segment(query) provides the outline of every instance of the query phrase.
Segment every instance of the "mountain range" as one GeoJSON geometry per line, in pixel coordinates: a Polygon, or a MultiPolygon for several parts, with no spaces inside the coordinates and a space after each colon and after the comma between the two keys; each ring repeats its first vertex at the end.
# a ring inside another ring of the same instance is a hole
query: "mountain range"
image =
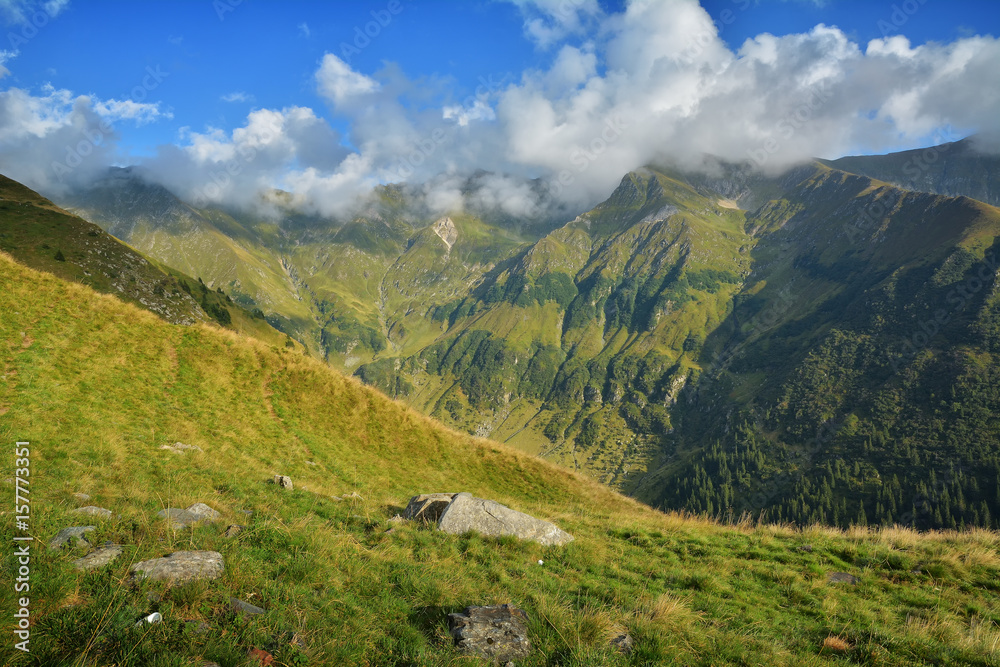
{"type": "Polygon", "coordinates": [[[657,507],[736,517],[746,512],[792,522],[904,523],[923,528],[994,524],[1000,516],[1000,396],[996,380],[1000,316],[996,283],[1000,231],[995,158],[965,140],[919,151],[816,161],[774,175],[708,158],[696,168],[654,164],[626,175],[605,201],[568,221],[542,216],[523,221],[475,206],[434,215],[407,186],[379,186],[359,215],[338,221],[296,211],[280,191],[269,197],[270,214],[193,207],[133,169],[114,170],[96,184],[57,201],[155,260],[201,280],[305,346],[308,352],[461,431],[492,438],[577,469],[657,507]]]}

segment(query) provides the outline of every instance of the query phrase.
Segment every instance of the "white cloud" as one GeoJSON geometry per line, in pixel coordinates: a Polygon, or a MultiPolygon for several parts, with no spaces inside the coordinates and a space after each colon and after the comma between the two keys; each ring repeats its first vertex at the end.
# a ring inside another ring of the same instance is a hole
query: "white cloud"
{"type": "Polygon", "coordinates": [[[124,120],[132,120],[138,125],[144,125],[161,119],[173,119],[173,114],[169,111],[161,111],[160,102],[152,103],[142,103],[131,100],[124,100],[110,99],[108,100],[94,102],[93,108],[101,116],[111,121],[124,120]]]}
{"type": "Polygon", "coordinates": [[[12,24],[25,24],[30,22],[34,24],[36,28],[43,27],[47,21],[57,17],[69,6],[69,0],[50,0],[43,2],[36,0],[0,0],[0,10],[6,22],[12,24]]]}
{"type": "Polygon", "coordinates": [[[221,96],[221,100],[228,103],[242,103],[251,102],[255,99],[253,95],[242,91],[235,91],[221,96]]]}
{"type": "Polygon", "coordinates": [[[328,53],[324,57],[316,76],[319,92],[327,98],[336,106],[346,105],[361,97],[379,90],[379,84],[374,80],[353,70],[348,64],[336,56],[328,53]]]}
{"type": "MultiPolygon", "coordinates": [[[[316,88],[348,128],[346,142],[313,110],[299,106],[251,110],[242,126],[230,131],[210,128],[186,132],[147,164],[149,172],[186,197],[236,205],[253,206],[262,190],[278,186],[291,191],[303,208],[325,214],[342,214],[376,182],[406,181],[436,212],[463,205],[498,206],[512,215],[530,215],[540,189],[528,179],[541,178],[557,201],[581,209],[604,198],[628,170],[669,160],[688,166],[702,165],[705,152],[732,161],[753,160],[772,171],[815,157],[837,157],[863,146],[873,151],[912,147],[938,130],[1000,137],[1000,41],[989,36],[915,46],[900,35],[859,45],[837,28],[820,25],[805,33],[781,36],[762,34],[731,50],[719,37],[709,15],[693,0],[632,0],[618,13],[603,16],[595,2],[522,0],[529,38],[551,49],[549,66],[517,76],[484,75],[482,89],[467,97],[444,78],[409,79],[391,62],[376,72],[358,72],[332,53],[324,56],[315,74],[316,88]],[[478,177],[472,195],[467,178],[479,168],[498,176],[478,177]],[[540,19],[548,33],[532,32],[533,19],[540,19]]],[[[39,96],[9,90],[0,100],[0,165],[16,162],[6,154],[8,144],[27,166],[37,163],[29,148],[35,146],[41,156],[65,151],[64,131],[77,132],[105,116],[129,117],[125,108],[49,89],[39,96]]]]}
{"type": "Polygon", "coordinates": [[[518,7],[524,17],[524,32],[539,48],[547,49],[570,36],[577,36],[582,34],[604,14],[596,0],[507,0],[518,7]]]}
{"type": "Polygon", "coordinates": [[[162,147],[158,155],[144,163],[147,173],[186,199],[202,204],[214,203],[246,207],[259,204],[261,193],[276,187],[295,189],[318,179],[317,174],[334,172],[342,168],[349,151],[340,144],[340,136],[310,109],[302,107],[289,107],[281,110],[263,109],[251,111],[245,124],[229,133],[217,128],[210,128],[204,132],[182,131],[181,145],[162,147]],[[312,180],[305,178],[302,174],[313,174],[312,180]]]}
{"type": "Polygon", "coordinates": [[[40,95],[33,95],[24,89],[13,88],[0,92],[0,172],[37,190],[52,194],[58,193],[71,186],[86,183],[103,172],[116,158],[118,136],[112,125],[95,111],[92,99],[87,96],[75,96],[69,91],[46,86],[40,95]]]}
{"type": "Polygon", "coordinates": [[[464,127],[468,125],[470,121],[490,121],[495,120],[496,116],[494,110],[485,102],[481,100],[476,100],[470,107],[464,107],[460,105],[444,106],[442,117],[448,120],[455,120],[459,126],[464,127]]]}

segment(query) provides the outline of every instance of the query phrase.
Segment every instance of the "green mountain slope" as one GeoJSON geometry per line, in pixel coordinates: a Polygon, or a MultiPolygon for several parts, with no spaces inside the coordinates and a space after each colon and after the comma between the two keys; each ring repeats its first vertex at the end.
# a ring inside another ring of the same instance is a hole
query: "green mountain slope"
{"type": "MultiPolygon", "coordinates": [[[[288,282],[257,285],[271,300],[263,309],[270,321],[304,341],[316,356],[457,429],[499,440],[586,473],[657,506],[723,515],[765,511],[792,521],[905,523],[922,527],[992,526],[1000,517],[998,403],[994,386],[996,315],[994,247],[1000,234],[996,209],[976,200],[901,189],[912,154],[806,164],[774,177],[708,159],[699,174],[661,165],[628,174],[605,203],[554,229],[465,213],[431,217],[403,186],[380,187],[363,213],[348,221],[312,219],[285,208],[274,222],[259,222],[246,215],[186,209],[157,218],[163,202],[129,178],[115,186],[143,205],[149,229],[136,235],[153,252],[166,247],[220,277],[242,266],[235,256],[184,245],[186,217],[197,218],[199,232],[281,268],[288,282]],[[878,164],[885,181],[842,170],[878,164]]],[[[989,193],[992,176],[969,180],[989,159],[962,143],[935,149],[934,187],[989,193]]],[[[234,278],[221,286],[247,305],[264,304],[234,278]]]]}
{"type": "Polygon", "coordinates": [[[829,166],[846,171],[889,182],[905,189],[951,196],[966,196],[996,206],[1000,205],[1000,157],[995,152],[990,153],[977,146],[976,137],[922,149],[906,151],[884,155],[852,156],[826,162],[829,166]]]}
{"type": "Polygon", "coordinates": [[[267,324],[259,314],[255,315],[236,305],[223,292],[210,290],[205,284],[142,254],[103,231],[97,226],[70,214],[21,184],[0,175],[0,248],[27,265],[115,296],[153,312],[169,322],[183,324],[212,321],[238,332],[254,336],[272,344],[294,344],[267,324]]]}
{"type": "MultiPolygon", "coordinates": [[[[3,664],[190,665],[209,659],[227,667],[260,662],[248,653],[263,649],[284,665],[482,665],[456,653],[447,636],[447,614],[471,604],[510,602],[527,610],[533,651],[522,665],[917,664],[991,665],[1000,660],[1000,537],[992,531],[921,534],[902,529],[840,531],[745,524],[733,527],[656,512],[575,473],[498,445],[457,434],[307,357],[209,326],[176,326],[114,298],[25,267],[0,252],[0,439],[30,442],[30,570],[31,654],[17,651],[9,640],[0,649],[3,664]],[[414,492],[466,490],[555,521],[577,538],[561,549],[469,534],[453,536],[390,519],[414,492]],[[44,546],[60,528],[80,523],[73,492],[115,512],[113,519],[97,523],[93,541],[123,544],[122,558],[88,575],[72,568],[75,555],[44,546]],[[224,576],[193,586],[128,585],[130,564],[180,550],[218,550],[226,561],[224,576]],[[222,513],[222,523],[169,530],[157,510],[204,501],[222,513]],[[231,612],[232,596],[260,606],[266,613],[249,618],[231,612]],[[633,652],[622,655],[609,641],[625,631],[635,640],[633,652]],[[294,492],[266,483],[275,472],[293,476],[294,492]],[[163,622],[134,629],[136,620],[156,610],[163,622]],[[160,448],[177,441],[201,447],[182,454],[160,448]],[[858,577],[857,586],[829,580],[838,570],[858,577]],[[246,525],[234,538],[223,532],[228,523],[246,525]]],[[[13,581],[20,566],[12,548],[1,559],[4,581],[13,581]]],[[[1,608],[16,609],[13,585],[0,588],[1,608]]],[[[5,520],[0,533],[10,545],[15,525],[5,520]]]]}
{"type": "Polygon", "coordinates": [[[702,370],[686,390],[673,414],[678,428],[668,439],[656,472],[643,479],[633,492],[655,504],[713,513],[761,512],[780,520],[847,523],[900,522],[922,527],[996,524],[1000,512],[1000,394],[996,389],[1000,210],[974,200],[905,191],[862,177],[818,166],[811,177],[747,217],[747,227],[758,238],[751,256],[755,266],[726,321],[708,336],[700,358],[702,370]]]}

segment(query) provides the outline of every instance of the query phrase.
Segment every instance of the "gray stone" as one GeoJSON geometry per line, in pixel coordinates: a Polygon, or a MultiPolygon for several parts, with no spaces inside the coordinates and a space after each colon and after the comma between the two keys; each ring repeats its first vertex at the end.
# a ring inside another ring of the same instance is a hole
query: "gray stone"
{"type": "Polygon", "coordinates": [[[113,513],[107,509],[95,506],[86,506],[73,510],[72,512],[104,519],[110,519],[113,513]]]}
{"type": "Polygon", "coordinates": [[[461,534],[472,530],[487,536],[514,536],[522,539],[534,541],[545,546],[562,545],[574,540],[572,536],[551,523],[511,509],[494,501],[474,497],[468,493],[459,493],[443,511],[438,522],[438,529],[453,534],[461,534]]]}
{"type": "Polygon", "coordinates": [[[283,489],[289,490],[293,490],[293,484],[291,478],[287,476],[281,475],[275,475],[273,482],[283,489]]]}
{"type": "Polygon", "coordinates": [[[166,580],[178,583],[184,583],[197,580],[220,578],[225,569],[223,559],[220,553],[212,551],[178,551],[164,557],[141,562],[132,566],[133,577],[140,579],[145,578],[156,580],[166,580]]]}
{"type": "Polygon", "coordinates": [[[157,513],[157,517],[165,519],[171,527],[178,528],[183,528],[194,524],[204,519],[199,515],[184,509],[176,508],[167,508],[157,513]]]}
{"type": "Polygon", "coordinates": [[[122,546],[112,544],[103,546],[83,557],[74,561],[73,564],[75,568],[85,571],[89,571],[103,567],[109,564],[119,557],[123,551],[122,546]]]}
{"type": "Polygon", "coordinates": [[[860,579],[848,573],[840,572],[833,572],[828,574],[828,583],[846,583],[852,585],[857,585],[860,579]]]}
{"type": "Polygon", "coordinates": [[[811,544],[806,544],[798,547],[797,546],[797,550],[803,552],[810,553],[814,550],[811,544]]]}
{"type": "Polygon", "coordinates": [[[72,493],[73,497],[80,502],[86,502],[90,500],[91,496],[85,493],[72,493]]]}
{"type": "Polygon", "coordinates": [[[196,620],[185,620],[185,625],[190,628],[192,633],[198,635],[204,634],[211,631],[212,627],[204,621],[196,620]]]}
{"type": "Polygon", "coordinates": [[[62,530],[50,541],[49,547],[55,549],[61,548],[67,545],[71,547],[78,546],[90,547],[90,543],[84,535],[88,532],[96,530],[96,526],[83,526],[81,527],[69,527],[62,530]]]}
{"type": "Polygon", "coordinates": [[[429,522],[437,522],[441,515],[457,494],[453,493],[433,493],[416,495],[412,497],[402,515],[405,520],[421,520],[429,522]]]}
{"type": "Polygon", "coordinates": [[[621,653],[625,655],[630,655],[634,647],[634,640],[626,633],[621,633],[611,640],[611,644],[621,653]]]}
{"type": "Polygon", "coordinates": [[[230,598],[230,603],[234,611],[247,615],[259,615],[265,613],[264,609],[242,601],[236,598],[230,598]]]}
{"type": "Polygon", "coordinates": [[[212,521],[219,519],[222,515],[218,511],[203,503],[196,503],[186,508],[186,511],[200,517],[201,520],[212,521]]]}
{"type": "Polygon", "coordinates": [[[505,604],[490,606],[469,606],[461,613],[449,614],[449,631],[460,651],[489,658],[497,662],[525,658],[530,654],[531,646],[526,627],[527,615],[523,610],[505,604]]]}

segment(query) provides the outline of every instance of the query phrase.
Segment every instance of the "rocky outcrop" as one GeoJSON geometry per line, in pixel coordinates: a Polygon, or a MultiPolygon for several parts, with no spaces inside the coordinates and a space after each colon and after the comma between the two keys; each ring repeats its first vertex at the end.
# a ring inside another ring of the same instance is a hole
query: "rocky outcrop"
{"type": "Polygon", "coordinates": [[[433,224],[432,229],[437,236],[444,242],[449,252],[458,238],[458,232],[454,223],[450,217],[445,217],[440,219],[433,224]]]}
{"type": "Polygon", "coordinates": [[[134,578],[170,581],[176,583],[185,583],[197,580],[214,579],[220,577],[225,569],[222,555],[214,551],[178,551],[165,557],[139,562],[132,566],[131,571],[134,578]]]}
{"type": "Polygon", "coordinates": [[[432,493],[412,496],[401,518],[409,520],[420,520],[428,522],[437,522],[441,515],[457,494],[453,493],[432,493]]]}
{"type": "Polygon", "coordinates": [[[489,658],[497,662],[526,658],[530,654],[531,646],[526,627],[527,615],[523,610],[505,604],[490,606],[469,606],[461,613],[449,613],[449,631],[460,651],[489,658]]]}
{"type": "Polygon", "coordinates": [[[537,542],[545,546],[562,545],[574,540],[572,536],[551,523],[511,509],[494,501],[474,497],[468,493],[460,493],[455,496],[442,513],[438,521],[438,529],[453,534],[461,534],[472,530],[486,536],[512,536],[537,542]]]}

